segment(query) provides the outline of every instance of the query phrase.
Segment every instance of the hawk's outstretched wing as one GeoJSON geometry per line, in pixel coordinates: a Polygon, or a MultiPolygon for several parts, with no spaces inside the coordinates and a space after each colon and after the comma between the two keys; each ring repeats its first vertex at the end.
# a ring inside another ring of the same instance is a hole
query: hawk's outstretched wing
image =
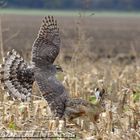
{"type": "Polygon", "coordinates": [[[34,81],[34,75],[31,67],[30,69],[27,64],[19,54],[14,50],[13,50],[9,52],[8,52],[6,57],[4,61],[4,64],[1,65],[0,76],[1,84],[3,85],[4,89],[6,89],[8,93],[9,93],[11,97],[16,98],[20,100],[25,101],[29,99],[30,99],[31,94],[32,90],[32,85],[34,81]]]}
{"type": "Polygon", "coordinates": [[[44,18],[43,23],[41,26],[37,39],[36,39],[32,48],[32,60],[35,66],[34,69],[34,73],[35,79],[41,91],[43,96],[47,101],[51,109],[51,110],[55,115],[56,116],[60,118],[63,117],[65,110],[65,105],[67,98],[68,100],[68,96],[67,92],[61,82],[57,80],[55,76],[56,72],[55,66],[53,64],[56,58],[59,53],[60,47],[60,43],[59,30],[57,26],[56,20],[52,17],[49,16],[44,18]]]}
{"type": "Polygon", "coordinates": [[[57,56],[59,52],[60,48],[60,41],[59,30],[57,26],[57,22],[58,21],[54,20],[53,16],[47,16],[49,17],[45,17],[39,31],[38,36],[33,45],[32,50],[32,62],[36,63],[35,64],[35,66],[40,67],[46,65],[52,64],[57,56]]]}
{"type": "Polygon", "coordinates": [[[65,88],[60,81],[57,80],[55,76],[48,76],[47,74],[47,70],[45,71],[40,70],[42,71],[36,71],[35,74],[35,80],[36,80],[41,92],[43,97],[45,98],[48,103],[51,110],[54,115],[60,118],[62,118],[64,115],[65,109],[65,105],[68,98],[68,94],[65,88]]]}

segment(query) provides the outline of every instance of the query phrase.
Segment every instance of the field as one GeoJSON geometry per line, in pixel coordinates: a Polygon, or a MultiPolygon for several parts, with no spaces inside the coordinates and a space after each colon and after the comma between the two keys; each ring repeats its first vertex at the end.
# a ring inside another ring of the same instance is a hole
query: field
{"type": "MultiPolygon", "coordinates": [[[[77,127],[73,124],[69,124],[69,127],[65,128],[62,127],[62,131],[65,135],[68,131],[77,134],[75,139],[102,140],[140,140],[140,58],[140,15],[128,15],[124,14],[120,16],[116,14],[105,15],[101,14],[100,16],[94,15],[90,16],[90,11],[88,14],[80,13],[78,16],[64,15],[63,16],[55,14],[60,28],[61,40],[61,44],[62,46],[60,54],[55,63],[60,64],[63,68],[64,72],[59,74],[57,78],[61,80],[68,90],[71,96],[85,99],[92,103],[95,100],[92,98],[95,87],[104,88],[108,96],[106,103],[107,108],[106,111],[100,114],[99,121],[95,123],[100,131],[97,133],[93,124],[86,118],[81,118],[76,120],[80,127],[77,127]]],[[[46,112],[47,104],[44,99],[40,100],[34,98],[31,103],[21,103],[17,101],[12,101],[6,94],[6,92],[1,89],[0,100],[1,100],[0,107],[0,130],[12,130],[10,131],[19,130],[33,130],[33,132],[41,130],[48,130],[52,131],[57,129],[56,123],[57,120],[53,120],[45,119],[48,117],[49,111],[46,112]]],[[[2,37],[4,53],[14,48],[28,61],[30,61],[30,53],[33,42],[37,35],[41,22],[42,18],[45,14],[20,14],[16,14],[11,12],[11,14],[1,14],[2,32],[2,37]]],[[[37,91],[39,91],[34,84],[33,88],[35,96],[40,96],[37,91]]],[[[48,15],[47,11],[45,15],[48,15]]],[[[56,133],[52,135],[57,135],[56,133]]]]}

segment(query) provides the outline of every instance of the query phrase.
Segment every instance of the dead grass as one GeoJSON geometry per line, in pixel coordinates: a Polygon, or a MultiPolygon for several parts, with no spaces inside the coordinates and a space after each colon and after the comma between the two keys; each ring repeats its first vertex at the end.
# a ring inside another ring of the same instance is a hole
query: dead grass
{"type": "MultiPolygon", "coordinates": [[[[140,30],[138,22],[130,20],[129,18],[125,19],[118,19],[92,18],[94,19],[84,18],[77,19],[71,18],[63,18],[58,18],[61,30],[63,48],[57,62],[64,68],[64,73],[57,76],[63,83],[69,91],[72,97],[81,97],[92,102],[90,99],[93,93],[95,87],[102,87],[106,89],[108,95],[108,99],[106,99],[106,104],[107,108],[105,112],[101,114],[97,126],[100,129],[99,134],[96,133],[94,125],[85,118],[76,120],[80,127],[78,128],[72,124],[67,124],[66,128],[63,127],[63,122],[59,121],[56,119],[49,118],[50,114],[46,101],[34,99],[29,103],[22,103],[15,101],[11,101],[7,96],[4,91],[1,90],[0,101],[0,123],[1,121],[0,130],[2,131],[11,130],[9,131],[20,130],[33,130],[34,135],[39,130],[53,131],[51,135],[58,135],[59,130],[60,131],[65,134],[69,131],[76,134],[76,139],[86,139],[90,140],[94,139],[103,140],[140,140],[140,62],[137,51],[139,50],[140,39],[139,36],[140,30]],[[126,55],[115,55],[116,52],[127,53],[126,55]],[[68,22],[72,26],[67,26],[68,22]],[[75,27],[72,27],[74,22],[75,27]]],[[[27,50],[22,54],[27,59],[31,58],[29,54],[34,37],[35,38],[40,22],[41,17],[15,17],[13,16],[11,20],[10,17],[3,17],[3,22],[8,24],[3,24],[4,44],[5,52],[8,47],[14,47],[20,50],[27,50]],[[17,35],[8,40],[12,35],[17,33],[17,35]]],[[[37,92],[37,88],[33,90],[37,92]]]]}

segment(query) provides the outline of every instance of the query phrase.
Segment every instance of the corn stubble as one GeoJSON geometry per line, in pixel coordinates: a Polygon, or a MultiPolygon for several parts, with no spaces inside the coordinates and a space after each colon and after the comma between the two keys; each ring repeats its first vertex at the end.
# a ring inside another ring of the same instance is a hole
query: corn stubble
{"type": "MultiPolygon", "coordinates": [[[[75,123],[65,122],[56,118],[51,118],[51,113],[45,100],[37,98],[33,98],[30,102],[26,102],[22,103],[18,101],[14,101],[10,99],[4,91],[0,88],[0,131],[5,130],[32,130],[33,135],[38,131],[42,130],[51,131],[55,136],[59,132],[65,135],[68,131],[72,132],[76,134],[77,139],[85,139],[90,140],[94,139],[103,140],[140,140],[140,85],[140,69],[139,64],[140,62],[138,58],[134,62],[127,64],[120,64],[117,59],[109,58],[101,59],[93,62],[93,60],[87,59],[87,55],[91,53],[88,47],[90,40],[85,41],[84,31],[83,31],[78,22],[77,27],[78,35],[73,45],[75,49],[70,61],[66,63],[65,59],[61,58],[59,59],[59,63],[63,66],[64,73],[56,76],[60,79],[69,91],[70,95],[73,97],[77,97],[85,99],[94,104],[95,102],[94,93],[94,89],[98,87],[106,90],[107,96],[105,99],[105,111],[98,114],[98,119],[94,118],[94,123],[91,121],[93,113],[89,110],[87,114],[88,116],[81,117],[74,120],[75,123]]],[[[37,86],[33,86],[33,89],[35,96],[40,96],[37,86]]],[[[62,56],[66,56],[63,53],[62,56]]]]}
{"type": "MultiPolygon", "coordinates": [[[[79,68],[74,70],[69,64],[69,67],[63,63],[63,66],[66,71],[67,68],[67,72],[62,75],[58,75],[58,78],[62,79],[64,77],[62,81],[69,91],[72,97],[77,97],[86,99],[93,103],[95,98],[91,99],[94,95],[94,91],[95,87],[100,87],[106,89],[108,96],[106,100],[106,108],[107,108],[104,112],[99,114],[99,118],[96,122],[96,126],[99,130],[97,134],[95,130],[95,123],[91,123],[90,119],[90,112],[88,117],[84,117],[73,120],[78,124],[79,128],[74,124],[66,124],[66,128],[64,130],[64,122],[56,119],[57,118],[50,118],[51,114],[47,104],[45,100],[39,100],[34,98],[31,102],[20,103],[16,101],[11,101],[1,88],[1,100],[0,107],[1,113],[0,118],[1,124],[1,130],[33,130],[33,131],[45,129],[50,131],[54,130],[58,130],[64,132],[69,130],[76,133],[78,138],[87,138],[87,137],[95,139],[112,139],[116,140],[125,139],[134,139],[138,140],[140,137],[140,89],[139,85],[140,69],[138,65],[134,64],[123,66],[118,65],[113,63],[108,65],[108,62],[100,61],[86,67],[83,69],[89,69],[92,71],[86,70],[82,71],[85,64],[77,64],[79,68]]],[[[39,91],[33,87],[35,92],[39,91]]]]}

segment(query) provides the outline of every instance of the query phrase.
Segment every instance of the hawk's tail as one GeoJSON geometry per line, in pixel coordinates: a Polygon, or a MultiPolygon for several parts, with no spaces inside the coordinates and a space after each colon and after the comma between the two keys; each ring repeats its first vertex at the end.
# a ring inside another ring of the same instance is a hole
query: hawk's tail
{"type": "Polygon", "coordinates": [[[4,62],[1,66],[0,71],[0,77],[1,83],[3,87],[3,89],[7,90],[8,94],[12,97],[16,99],[23,100],[21,101],[25,101],[29,99],[30,99],[31,94],[32,90],[32,85],[34,81],[33,71],[30,67],[29,69],[27,64],[19,54],[14,50],[13,50],[9,52],[8,51],[6,58],[5,56],[4,62]]]}

